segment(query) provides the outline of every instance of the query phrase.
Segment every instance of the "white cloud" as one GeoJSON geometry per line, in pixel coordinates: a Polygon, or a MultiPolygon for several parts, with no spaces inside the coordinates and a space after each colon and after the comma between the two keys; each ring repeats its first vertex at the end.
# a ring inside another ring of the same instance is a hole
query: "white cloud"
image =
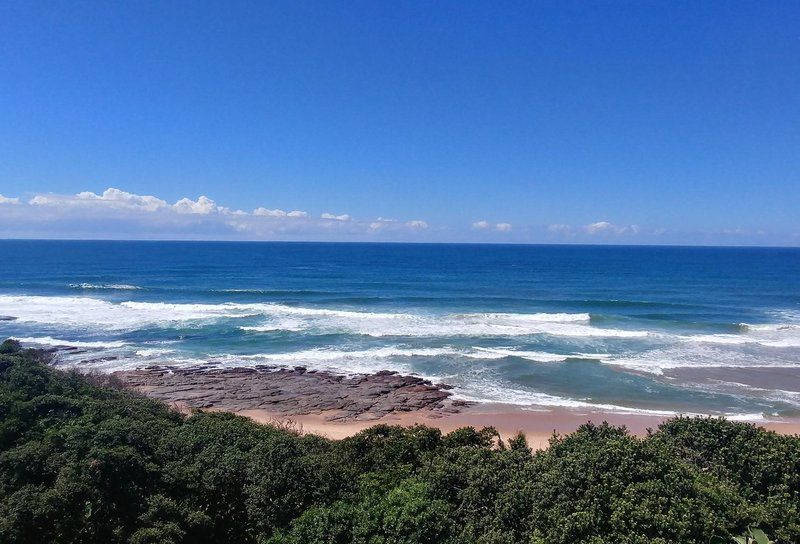
{"type": "Polygon", "coordinates": [[[114,188],[108,188],[101,195],[88,191],[80,192],[73,196],[65,195],[36,195],[29,201],[30,205],[56,207],[75,207],[88,208],[153,212],[171,209],[180,214],[197,214],[206,215],[215,212],[241,215],[241,211],[232,212],[226,208],[218,207],[213,200],[205,196],[200,196],[196,201],[184,197],[171,206],[165,200],[149,195],[139,195],[114,188]]]}
{"type": "Polygon", "coordinates": [[[352,218],[349,214],[336,215],[329,213],[323,213],[320,218],[326,220],[344,221],[348,221],[352,218]]]}
{"type": "Polygon", "coordinates": [[[200,196],[195,202],[188,198],[183,198],[176,202],[173,207],[178,213],[187,214],[198,214],[205,215],[217,211],[217,206],[214,201],[205,196],[200,196]]]}
{"type": "Polygon", "coordinates": [[[369,228],[373,231],[378,231],[388,227],[389,228],[396,228],[398,223],[396,219],[392,219],[380,217],[375,221],[370,223],[369,228]]]}
{"type": "Polygon", "coordinates": [[[57,195],[51,194],[34,196],[28,204],[39,206],[92,208],[147,211],[151,212],[168,207],[167,202],[154,196],[146,195],[138,195],[114,188],[108,188],[100,195],[87,191],[81,192],[73,196],[67,195],[57,195]]]}
{"type": "Polygon", "coordinates": [[[153,211],[167,206],[166,201],[149,195],[138,195],[114,188],[108,188],[100,195],[90,192],[82,192],[77,194],[76,197],[81,200],[92,200],[107,203],[113,207],[118,207],[132,209],[141,209],[147,211],[153,211]]]}
{"type": "Polygon", "coordinates": [[[259,216],[276,217],[284,217],[288,214],[284,211],[279,209],[270,210],[262,207],[258,207],[253,211],[253,215],[259,216]]]}
{"type": "Polygon", "coordinates": [[[278,217],[303,218],[308,216],[307,212],[296,210],[288,212],[280,209],[274,209],[272,210],[260,207],[253,210],[253,215],[259,216],[274,217],[278,217]]]}
{"type": "Polygon", "coordinates": [[[638,225],[620,226],[614,224],[607,221],[600,221],[583,226],[583,230],[589,235],[606,234],[620,235],[625,234],[639,234],[639,229],[638,225]]]}
{"type": "Polygon", "coordinates": [[[57,199],[51,196],[43,195],[37,195],[30,199],[28,203],[31,205],[43,206],[50,205],[54,205],[58,203],[57,199]]]}
{"type": "Polygon", "coordinates": [[[427,222],[422,220],[412,220],[405,223],[406,227],[413,229],[418,229],[423,230],[428,228],[429,226],[427,222]]]}
{"type": "Polygon", "coordinates": [[[512,230],[512,225],[509,223],[501,223],[493,224],[485,220],[482,220],[472,223],[472,230],[487,230],[491,229],[500,232],[508,232],[512,230]]]}
{"type": "Polygon", "coordinates": [[[19,204],[20,202],[19,198],[16,198],[6,197],[1,194],[0,195],[0,204],[19,204]]]}
{"type": "Polygon", "coordinates": [[[612,230],[616,230],[615,226],[609,222],[605,221],[599,221],[585,226],[584,229],[587,233],[591,234],[595,234],[612,230]]]}

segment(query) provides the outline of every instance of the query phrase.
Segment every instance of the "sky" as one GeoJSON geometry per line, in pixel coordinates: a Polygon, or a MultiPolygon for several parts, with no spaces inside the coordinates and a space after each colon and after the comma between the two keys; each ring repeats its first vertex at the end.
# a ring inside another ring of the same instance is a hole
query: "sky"
{"type": "Polygon", "coordinates": [[[184,2],[45,2],[10,0],[0,3],[0,238],[91,238],[748,245],[800,245],[800,7],[797,1],[395,2],[356,1],[184,2]]]}

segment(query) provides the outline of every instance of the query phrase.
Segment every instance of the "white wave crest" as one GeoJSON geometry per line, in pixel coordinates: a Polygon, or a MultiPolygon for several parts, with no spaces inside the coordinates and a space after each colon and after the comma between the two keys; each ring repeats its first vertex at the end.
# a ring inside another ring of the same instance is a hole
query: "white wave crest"
{"type": "Polygon", "coordinates": [[[262,333],[281,332],[299,332],[305,330],[307,327],[305,321],[288,317],[271,320],[269,324],[256,326],[243,326],[239,327],[241,331],[262,333]]]}
{"type": "Polygon", "coordinates": [[[571,354],[560,354],[537,351],[529,351],[506,348],[489,348],[475,347],[470,351],[463,353],[464,357],[479,359],[501,359],[509,357],[515,357],[538,362],[562,362],[571,359],[595,359],[601,357],[598,355],[577,353],[571,354]]]}
{"type": "Polygon", "coordinates": [[[213,359],[260,361],[276,363],[295,364],[299,362],[340,362],[344,363],[356,359],[379,359],[413,357],[460,357],[489,360],[511,357],[517,357],[538,362],[554,362],[565,361],[571,358],[582,358],[586,359],[595,358],[588,354],[559,354],[544,352],[523,351],[510,349],[473,347],[469,348],[438,347],[434,348],[428,347],[419,348],[396,346],[383,347],[360,350],[313,349],[293,352],[243,355],[235,355],[231,354],[219,356],[213,359]]]}
{"type": "Polygon", "coordinates": [[[62,347],[88,348],[103,349],[120,348],[129,345],[125,342],[119,341],[83,341],[59,339],[47,336],[40,337],[15,337],[13,338],[23,344],[39,346],[62,347]]]}
{"type": "Polygon", "coordinates": [[[743,333],[737,334],[708,334],[684,336],[680,337],[683,341],[717,344],[741,345],[748,344],[756,344],[767,347],[782,348],[800,347],[800,326],[793,324],[764,324],[756,325],[740,324],[743,333]]]}
{"type": "Polygon", "coordinates": [[[669,343],[660,347],[638,351],[624,351],[619,353],[604,355],[598,358],[601,362],[637,371],[661,375],[666,370],[681,368],[723,367],[742,368],[762,367],[766,368],[799,367],[797,350],[772,350],[767,357],[761,349],[748,349],[743,344],[730,342],[676,341],[673,337],[669,343]]]}
{"type": "Polygon", "coordinates": [[[740,326],[746,330],[759,332],[762,331],[800,331],[800,325],[788,323],[770,324],[753,324],[741,323],[740,326]]]}
{"type": "Polygon", "coordinates": [[[18,318],[16,322],[53,325],[69,328],[107,330],[130,330],[151,326],[167,326],[182,322],[203,321],[213,321],[225,318],[252,317],[262,315],[263,311],[255,306],[265,307],[269,305],[211,304],[128,302],[114,303],[104,300],[86,297],[18,296],[0,295],[0,308],[18,318]]]}
{"type": "Polygon", "coordinates": [[[143,288],[138,286],[127,284],[99,284],[82,283],[78,284],[70,284],[70,288],[76,289],[89,290],[140,290],[143,288]]]}
{"type": "Polygon", "coordinates": [[[143,348],[135,351],[135,355],[138,357],[160,357],[174,353],[176,352],[172,349],[162,348],[143,348]]]}
{"type": "MultiPolygon", "coordinates": [[[[293,331],[304,330],[325,333],[346,333],[377,337],[403,336],[407,337],[520,336],[543,334],[577,337],[646,337],[648,332],[591,327],[589,314],[539,313],[529,314],[505,313],[446,314],[442,315],[428,314],[390,313],[291,307],[282,305],[270,305],[269,310],[275,314],[294,317],[302,321],[291,321],[293,331]]],[[[280,329],[280,322],[274,317],[262,325],[242,327],[246,330],[254,332],[271,332],[280,329]]]]}
{"type": "Polygon", "coordinates": [[[540,392],[518,389],[499,384],[483,383],[478,387],[468,387],[456,389],[453,394],[454,398],[477,402],[503,404],[529,407],[560,408],[604,411],[626,414],[637,414],[670,417],[680,413],[675,411],[639,408],[617,405],[592,402],[588,400],[576,399],[552,395],[540,392]]]}

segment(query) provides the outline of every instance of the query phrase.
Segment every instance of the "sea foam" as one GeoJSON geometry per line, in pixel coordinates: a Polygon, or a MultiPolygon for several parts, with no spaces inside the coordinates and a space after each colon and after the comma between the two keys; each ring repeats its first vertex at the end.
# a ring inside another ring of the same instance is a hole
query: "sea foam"
{"type": "Polygon", "coordinates": [[[75,328],[95,328],[99,330],[130,330],[147,327],[210,322],[227,319],[266,318],[261,324],[240,325],[241,330],[252,332],[270,332],[280,330],[352,334],[376,337],[404,336],[411,337],[505,336],[519,336],[545,334],[554,336],[635,338],[648,336],[647,331],[595,327],[591,325],[589,313],[483,313],[449,314],[373,312],[324,308],[299,307],[270,303],[233,303],[207,304],[128,301],[119,303],[87,297],[16,296],[0,295],[0,308],[24,322],[46,324],[75,328]]]}
{"type": "Polygon", "coordinates": [[[86,341],[59,339],[47,336],[41,336],[39,337],[12,337],[16,340],[25,345],[61,347],[84,348],[104,349],[119,348],[129,345],[122,341],[86,341]]]}

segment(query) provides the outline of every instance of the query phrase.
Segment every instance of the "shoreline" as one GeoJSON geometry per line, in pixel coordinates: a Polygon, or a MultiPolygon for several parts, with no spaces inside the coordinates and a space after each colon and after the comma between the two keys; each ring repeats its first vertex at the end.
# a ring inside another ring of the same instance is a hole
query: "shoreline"
{"type": "MultiPolygon", "coordinates": [[[[287,417],[264,410],[246,410],[233,413],[247,417],[259,423],[294,426],[303,432],[316,434],[333,439],[345,438],[376,424],[411,426],[418,424],[436,428],[445,433],[467,426],[481,428],[490,426],[495,428],[503,439],[507,439],[521,432],[526,436],[529,446],[534,449],[546,449],[553,434],[563,435],[571,433],[587,422],[599,423],[606,422],[615,426],[625,426],[631,434],[641,437],[647,434],[648,429],[656,429],[662,422],[678,416],[662,416],[619,413],[607,411],[589,411],[564,408],[533,410],[518,406],[486,403],[479,403],[453,414],[435,418],[424,412],[413,412],[389,415],[377,420],[367,421],[336,421],[327,419],[327,414],[310,414],[287,417]]],[[[785,435],[800,435],[800,421],[746,421],[757,426],[785,435]]]]}
{"type": "MultiPolygon", "coordinates": [[[[449,432],[461,427],[494,427],[504,440],[522,431],[533,449],[547,448],[553,434],[569,434],[588,421],[624,426],[634,435],[641,436],[675,415],[640,414],[591,409],[535,407],[493,403],[478,403],[453,399],[448,386],[433,383],[415,376],[406,376],[390,371],[349,376],[297,367],[292,369],[261,365],[257,367],[213,368],[183,368],[157,366],[136,370],[114,372],[108,376],[120,385],[160,400],[187,414],[197,410],[232,412],[260,423],[283,425],[301,432],[317,434],[333,439],[345,438],[376,424],[410,426],[421,424],[449,432]]],[[[800,419],[747,421],[781,434],[800,435],[800,419]]]]}

